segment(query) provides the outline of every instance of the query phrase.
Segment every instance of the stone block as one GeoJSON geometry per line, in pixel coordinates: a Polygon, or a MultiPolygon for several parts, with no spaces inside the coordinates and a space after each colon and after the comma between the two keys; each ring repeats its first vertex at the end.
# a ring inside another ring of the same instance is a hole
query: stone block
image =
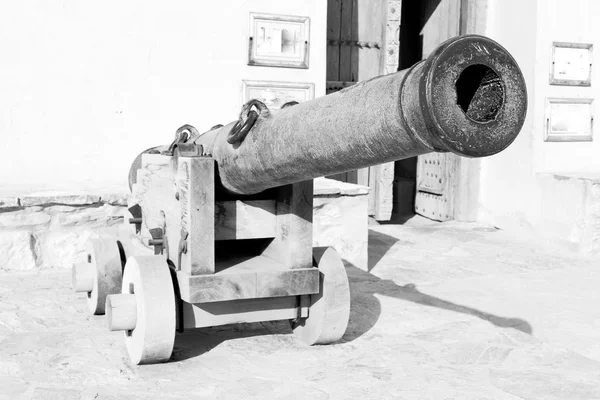
{"type": "Polygon", "coordinates": [[[101,201],[111,205],[123,206],[127,206],[128,198],[128,194],[113,193],[115,194],[110,194],[102,195],[100,199],[101,201]]]}
{"type": "Polygon", "coordinates": [[[46,268],[70,268],[73,263],[81,260],[85,247],[85,243],[92,234],[89,230],[72,230],[49,230],[35,234],[35,251],[39,258],[41,267],[46,268]]]}
{"type": "Polygon", "coordinates": [[[36,226],[45,225],[49,223],[51,219],[51,216],[43,211],[31,210],[25,209],[27,210],[23,210],[0,213],[0,230],[8,228],[12,229],[15,228],[28,228],[36,226]]]}
{"type": "Polygon", "coordinates": [[[0,197],[0,209],[5,208],[9,208],[18,207],[19,205],[19,199],[16,197],[0,197]]]}
{"type": "Polygon", "coordinates": [[[15,231],[8,231],[0,232],[0,270],[29,270],[36,267],[36,259],[34,251],[34,246],[35,242],[30,232],[26,231],[15,231]]]}
{"type": "Polygon", "coordinates": [[[600,178],[574,175],[546,173],[548,174],[538,174],[537,178],[541,200],[539,210],[539,219],[536,223],[536,232],[542,237],[561,245],[565,245],[569,248],[582,254],[593,255],[600,255],[600,178]]]}
{"type": "Polygon", "coordinates": [[[589,186],[586,204],[586,216],[585,221],[582,225],[582,235],[580,249],[581,253],[596,256],[600,254],[600,182],[594,182],[589,186]]]}
{"type": "Polygon", "coordinates": [[[80,207],[66,213],[59,210],[55,210],[53,206],[49,212],[56,216],[60,225],[63,226],[83,226],[90,227],[111,226],[122,221],[124,209],[123,207],[106,204],[99,207],[80,207]]]}
{"type": "MultiPolygon", "coordinates": [[[[117,235],[122,222],[128,196],[118,194],[103,196],[56,194],[43,196],[37,195],[24,197],[23,208],[16,211],[0,212],[0,230],[2,242],[0,246],[0,269],[30,269],[36,267],[61,267],[68,268],[82,257],[85,249],[85,243],[89,237],[101,235],[117,235]]],[[[323,178],[315,180],[314,223],[314,246],[333,246],[346,262],[366,270],[368,259],[367,249],[368,241],[368,188],[323,178]]]]}
{"type": "Polygon", "coordinates": [[[48,206],[44,208],[44,211],[48,213],[49,214],[54,215],[62,213],[69,213],[77,210],[79,208],[74,206],[58,205],[51,205],[53,206],[48,206]]]}
{"type": "Polygon", "coordinates": [[[358,185],[350,184],[323,178],[315,180],[315,190],[313,220],[313,246],[330,246],[336,249],[344,261],[366,271],[368,270],[368,188],[358,185]],[[336,188],[339,194],[334,194],[336,188]]]}
{"type": "Polygon", "coordinates": [[[85,245],[88,239],[102,237],[117,237],[119,234],[119,228],[122,224],[107,226],[109,225],[101,223],[95,226],[70,227],[50,229],[34,233],[35,251],[39,266],[43,268],[71,268],[73,263],[83,261],[85,254],[85,245]]]}
{"type": "Polygon", "coordinates": [[[330,195],[355,196],[368,195],[370,189],[364,186],[343,182],[336,180],[321,177],[314,180],[314,196],[318,197],[330,195]]]}
{"type": "Polygon", "coordinates": [[[100,202],[100,196],[85,194],[65,194],[48,192],[50,193],[43,193],[27,195],[20,198],[20,202],[23,207],[55,204],[74,205],[88,205],[100,202]]]}

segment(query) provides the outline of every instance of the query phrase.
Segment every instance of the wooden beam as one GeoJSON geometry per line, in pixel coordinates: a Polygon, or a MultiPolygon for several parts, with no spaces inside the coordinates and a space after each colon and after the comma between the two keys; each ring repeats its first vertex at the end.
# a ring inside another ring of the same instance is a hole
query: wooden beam
{"type": "MultiPolygon", "coordinates": [[[[361,31],[361,41],[366,39],[384,42],[384,50],[378,59],[372,58],[374,54],[361,53],[360,78],[363,79],[389,72],[393,72],[397,70],[399,59],[399,47],[397,33],[398,33],[400,9],[401,4],[384,0],[359,0],[359,25],[363,30],[370,28],[367,32],[361,31]],[[365,34],[373,35],[364,39],[365,34]]],[[[394,163],[392,162],[370,167],[368,173],[360,172],[357,176],[357,183],[370,186],[371,190],[369,197],[369,215],[373,215],[377,221],[388,221],[391,217],[393,206],[393,195],[394,163]],[[364,178],[368,179],[366,184],[364,178]]]]}
{"type": "Polygon", "coordinates": [[[327,65],[326,72],[327,80],[339,81],[340,57],[340,38],[341,24],[342,0],[328,0],[327,9],[327,37],[328,41],[327,52],[327,65]]]}
{"type": "Polygon", "coordinates": [[[307,268],[312,266],[312,237],[313,197],[313,180],[310,180],[290,185],[284,186],[278,189],[276,234],[273,240],[262,253],[286,268],[307,268]]]}
{"type": "Polygon", "coordinates": [[[183,323],[185,329],[218,326],[237,323],[247,323],[267,321],[286,320],[291,320],[297,318],[299,314],[307,317],[308,311],[308,307],[306,303],[303,308],[298,296],[292,297],[285,297],[261,299],[255,299],[240,301],[233,301],[197,304],[183,303],[183,323]]]}
{"type": "Polygon", "coordinates": [[[386,57],[385,57],[387,22],[388,4],[388,0],[354,0],[353,19],[353,39],[364,45],[351,47],[353,54],[352,59],[355,66],[353,69],[356,74],[356,80],[360,81],[372,78],[383,74],[386,57]],[[380,51],[377,47],[383,47],[385,51],[380,51]]]}
{"type": "MultiPolygon", "coordinates": [[[[341,3],[341,17],[340,40],[343,41],[354,41],[358,39],[353,36],[354,15],[353,12],[356,0],[343,0],[341,3]]],[[[353,65],[352,58],[352,46],[341,46],[339,52],[339,75],[338,79],[342,81],[357,81],[356,73],[352,69],[353,65]]]]}
{"type": "MultiPolygon", "coordinates": [[[[143,221],[140,234],[133,236],[133,240],[148,248],[149,228],[164,228],[166,240],[163,252],[179,267],[179,251],[182,223],[185,219],[186,233],[189,228],[188,217],[182,219],[182,215],[188,215],[190,206],[188,202],[190,182],[189,166],[178,170],[176,178],[172,164],[172,157],[156,154],[144,154],[142,158],[142,166],[137,173],[138,181],[133,187],[132,198],[133,204],[141,205],[143,221]],[[182,189],[179,200],[175,196],[175,187],[182,189]]],[[[238,239],[273,238],[276,233],[276,200],[266,200],[237,201],[218,201],[213,205],[202,206],[202,212],[208,213],[212,208],[215,214],[211,217],[206,216],[202,230],[207,231],[214,229],[214,241],[238,239]],[[212,220],[213,228],[209,229],[212,220]]],[[[202,183],[196,182],[197,187],[208,190],[212,187],[208,182],[202,183]]],[[[205,253],[209,256],[214,244],[206,242],[210,253],[205,253]]],[[[187,157],[188,162],[193,159],[201,159],[196,157],[187,157]]],[[[186,256],[182,255],[182,260],[187,263],[186,256]]],[[[201,178],[212,181],[212,177],[201,178]]],[[[192,270],[190,265],[183,268],[192,270]]],[[[192,253],[199,253],[196,248],[192,253]]],[[[202,259],[201,254],[196,255],[202,259]]]]}
{"type": "Polygon", "coordinates": [[[373,173],[370,185],[375,190],[373,195],[375,204],[374,213],[374,218],[379,221],[388,221],[391,217],[393,206],[393,191],[394,169],[394,162],[390,163],[387,163],[371,168],[373,173]]]}
{"type": "Polygon", "coordinates": [[[461,0],[460,9],[460,35],[469,34],[485,34],[485,30],[487,21],[487,16],[488,0],[461,0]]]}
{"type": "MultiPolygon", "coordinates": [[[[456,176],[453,184],[458,187],[454,190],[455,195],[454,204],[454,219],[458,221],[477,221],[480,206],[479,197],[481,189],[481,159],[459,158],[456,161],[456,176]]],[[[461,15],[460,34],[485,34],[487,19],[487,14],[488,0],[461,0],[461,15]]]]}
{"type": "Polygon", "coordinates": [[[314,267],[290,270],[264,256],[254,256],[217,262],[217,272],[213,274],[191,276],[181,271],[176,271],[182,300],[189,303],[204,303],[243,299],[278,297],[312,294],[319,292],[319,271],[314,267]]]}
{"type": "Polygon", "coordinates": [[[142,154],[141,166],[137,173],[137,180],[132,194],[135,199],[134,201],[140,205],[142,221],[140,234],[135,236],[145,246],[149,246],[148,242],[152,237],[149,230],[159,228],[163,230],[164,243],[161,252],[173,260],[177,260],[177,251],[181,226],[181,207],[179,201],[175,198],[174,171],[171,157],[159,154],[142,154]]]}
{"type": "Polygon", "coordinates": [[[276,234],[277,219],[276,212],[276,200],[265,200],[245,201],[235,200],[233,201],[221,201],[216,203],[215,210],[215,240],[249,239],[262,238],[273,238],[276,234]]]}
{"type": "Polygon", "coordinates": [[[181,214],[181,224],[182,232],[187,232],[186,246],[187,250],[181,254],[181,262],[180,269],[190,275],[211,274],[215,272],[215,198],[214,185],[215,163],[213,159],[208,157],[179,157],[178,177],[179,199],[181,214]]]}

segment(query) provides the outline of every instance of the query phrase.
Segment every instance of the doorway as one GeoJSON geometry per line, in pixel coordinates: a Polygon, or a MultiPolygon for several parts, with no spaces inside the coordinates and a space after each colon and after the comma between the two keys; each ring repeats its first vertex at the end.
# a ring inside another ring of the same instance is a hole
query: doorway
{"type": "MultiPolygon", "coordinates": [[[[436,47],[445,40],[463,33],[484,33],[487,0],[328,0],[327,93],[331,93],[366,79],[408,68],[424,58],[436,47]]],[[[428,218],[441,221],[453,219],[473,220],[476,211],[478,173],[477,160],[465,160],[448,153],[433,153],[422,156],[337,175],[330,178],[370,187],[369,214],[379,221],[391,220],[392,214],[400,215],[417,213],[428,218]],[[460,189],[468,186],[468,191],[460,189]]]]}
{"type": "MultiPolygon", "coordinates": [[[[328,0],[327,33],[327,93],[329,94],[364,80],[388,73],[397,71],[401,0],[328,0]]],[[[380,221],[389,220],[392,215],[394,167],[392,162],[371,167],[330,176],[331,178],[346,182],[359,184],[370,188],[369,201],[369,215],[380,221]]]]}

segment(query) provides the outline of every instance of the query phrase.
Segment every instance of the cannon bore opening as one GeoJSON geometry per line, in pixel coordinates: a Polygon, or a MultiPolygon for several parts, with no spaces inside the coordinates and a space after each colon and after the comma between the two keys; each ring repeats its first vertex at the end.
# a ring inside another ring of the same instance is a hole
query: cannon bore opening
{"type": "Polygon", "coordinates": [[[490,67],[480,64],[475,64],[464,69],[457,80],[456,85],[457,103],[468,117],[474,121],[484,123],[495,119],[502,107],[504,102],[504,90],[501,79],[490,67]]]}

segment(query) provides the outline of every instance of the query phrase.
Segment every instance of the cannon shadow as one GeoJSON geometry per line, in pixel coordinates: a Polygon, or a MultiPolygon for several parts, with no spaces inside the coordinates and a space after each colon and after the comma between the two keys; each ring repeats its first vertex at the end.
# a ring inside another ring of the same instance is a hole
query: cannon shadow
{"type": "MultiPolygon", "coordinates": [[[[399,285],[392,280],[382,279],[345,261],[346,269],[349,279],[351,295],[351,309],[349,326],[342,340],[348,342],[355,340],[370,330],[377,322],[381,314],[381,305],[379,299],[374,295],[381,295],[430,307],[434,307],[477,317],[499,327],[515,329],[528,334],[532,334],[534,328],[524,319],[498,316],[468,306],[455,303],[421,292],[414,284],[399,285]]],[[[371,249],[376,242],[380,248],[375,254],[369,254],[368,270],[371,271],[398,239],[370,229],[369,236],[369,248],[371,249]],[[387,248],[381,249],[382,245],[387,248]]]]}
{"type": "Polygon", "coordinates": [[[378,294],[423,305],[474,316],[503,328],[512,328],[531,335],[533,331],[532,326],[525,320],[518,318],[502,317],[467,306],[454,303],[419,291],[414,284],[399,285],[391,280],[383,280],[352,265],[346,266],[349,277],[351,296],[351,306],[349,326],[342,340],[346,342],[353,341],[369,331],[377,322],[381,314],[381,304],[375,295],[378,294]]]}
{"type": "MultiPolygon", "coordinates": [[[[347,275],[349,279],[351,298],[351,308],[348,329],[340,342],[351,342],[363,335],[373,328],[381,316],[381,304],[376,295],[381,295],[426,306],[473,316],[489,322],[498,327],[515,329],[528,334],[532,334],[533,330],[531,325],[523,319],[498,316],[468,306],[455,303],[421,292],[414,284],[398,285],[394,281],[380,278],[345,261],[347,275]]],[[[269,322],[230,325],[208,328],[202,328],[190,330],[177,334],[175,340],[175,346],[171,362],[177,362],[196,357],[206,353],[226,341],[259,336],[280,335],[290,335],[291,329],[288,321],[275,321],[269,322]]],[[[399,239],[371,230],[369,236],[369,247],[377,243],[380,248],[369,259],[369,272],[379,262],[384,255],[399,239]],[[381,249],[382,244],[388,248],[381,249]]],[[[285,339],[283,345],[289,343],[289,339],[285,339]]]]}

